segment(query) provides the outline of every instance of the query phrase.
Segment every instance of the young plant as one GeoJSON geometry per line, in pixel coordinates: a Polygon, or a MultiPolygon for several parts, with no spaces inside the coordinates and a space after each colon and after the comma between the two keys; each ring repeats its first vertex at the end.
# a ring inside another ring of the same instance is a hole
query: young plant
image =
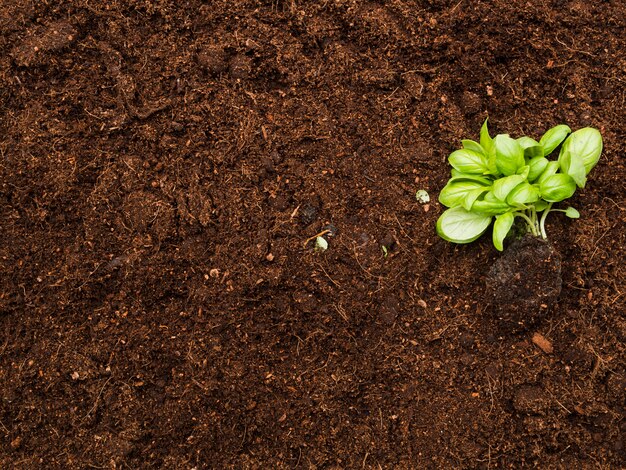
{"type": "Polygon", "coordinates": [[[451,178],[439,195],[439,201],[448,208],[439,218],[437,224],[437,233],[445,240],[456,243],[468,243],[477,239],[487,230],[494,218],[493,233],[493,243],[497,250],[502,251],[504,239],[511,229],[516,218],[524,220],[530,233],[546,240],[545,221],[548,214],[557,211],[564,212],[570,219],[581,216],[575,208],[555,209],[553,205],[572,196],[577,187],[584,188],[588,174],[599,160],[603,146],[601,133],[595,128],[584,128],[572,133],[567,125],[558,125],[549,130],[537,141],[529,137],[512,138],[507,134],[500,134],[491,138],[486,119],[481,129],[479,142],[463,139],[461,149],[455,151],[448,157],[452,168],[451,178]],[[556,160],[549,160],[549,155],[560,146],[560,151],[556,160]]]}

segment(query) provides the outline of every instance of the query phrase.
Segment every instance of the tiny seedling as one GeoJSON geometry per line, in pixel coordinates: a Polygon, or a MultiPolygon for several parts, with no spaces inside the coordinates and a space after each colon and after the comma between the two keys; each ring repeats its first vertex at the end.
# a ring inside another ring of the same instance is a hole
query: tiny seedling
{"type": "Polygon", "coordinates": [[[316,239],[315,248],[316,251],[326,251],[328,248],[328,242],[322,236],[318,236],[316,239]]]}
{"type": "Polygon", "coordinates": [[[416,192],[416,198],[418,202],[422,204],[426,204],[430,202],[430,197],[427,191],[422,189],[416,192]]]}
{"type": "Polygon", "coordinates": [[[529,137],[512,138],[507,134],[490,137],[486,119],[481,129],[479,142],[463,139],[461,149],[455,151],[448,158],[453,168],[451,178],[439,194],[439,201],[448,208],[437,220],[437,233],[445,240],[456,243],[469,243],[480,237],[488,228],[495,217],[493,228],[493,241],[495,248],[502,252],[504,239],[511,229],[516,218],[521,218],[526,224],[528,232],[546,239],[545,222],[548,213],[558,211],[563,212],[570,218],[580,218],[579,212],[572,207],[557,209],[552,206],[572,196],[577,187],[584,188],[588,174],[597,163],[602,152],[603,144],[600,132],[593,128],[585,128],[572,132],[567,125],[558,125],[549,130],[537,141],[529,137]],[[547,158],[560,144],[560,151],[556,160],[547,158]]]}

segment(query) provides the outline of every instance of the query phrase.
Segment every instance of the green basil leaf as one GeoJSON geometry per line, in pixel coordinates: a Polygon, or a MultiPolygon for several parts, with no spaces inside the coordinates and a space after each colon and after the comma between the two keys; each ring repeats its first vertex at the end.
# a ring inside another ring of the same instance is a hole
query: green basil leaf
{"type": "Polygon", "coordinates": [[[455,170],[453,170],[452,178],[448,181],[451,182],[463,180],[470,180],[478,182],[484,185],[492,185],[493,181],[484,177],[478,175],[466,173],[459,172],[455,170]]]}
{"type": "Polygon", "coordinates": [[[536,183],[541,184],[544,180],[553,175],[556,174],[560,167],[560,165],[558,161],[549,161],[544,170],[541,174],[536,182],[536,183]]]}
{"type": "Polygon", "coordinates": [[[464,173],[476,174],[481,175],[488,171],[486,160],[484,156],[474,151],[466,149],[461,149],[452,153],[449,157],[450,164],[457,170],[464,173]]]}
{"type": "Polygon", "coordinates": [[[569,150],[561,150],[559,157],[559,162],[562,173],[564,173],[572,177],[579,188],[584,188],[586,181],[586,174],[587,174],[584,163],[580,155],[576,153],[573,153],[569,150]]]}
{"type": "Polygon", "coordinates": [[[517,141],[520,145],[524,151],[525,158],[544,157],[544,152],[543,147],[535,140],[529,137],[524,136],[517,139],[517,141]]]}
{"type": "Polygon", "coordinates": [[[490,137],[488,127],[488,118],[486,118],[481,128],[480,135],[480,144],[483,149],[488,153],[493,145],[493,139],[490,137]]]}
{"type": "Polygon", "coordinates": [[[559,202],[572,196],[576,189],[576,184],[572,177],[566,174],[559,173],[548,177],[540,183],[540,188],[541,196],[545,201],[552,202],[559,202]]]}
{"type": "Polygon", "coordinates": [[[568,207],[566,211],[565,210],[565,215],[567,216],[571,219],[576,219],[580,218],[580,212],[579,212],[575,209],[572,207],[568,207]]]}
{"type": "Polygon", "coordinates": [[[487,163],[489,174],[498,176],[499,172],[496,163],[496,152],[494,143],[492,138],[490,137],[488,129],[488,117],[484,122],[481,128],[480,137],[480,146],[484,149],[485,155],[487,159],[487,163]]]}
{"type": "Polygon", "coordinates": [[[516,141],[506,134],[500,134],[494,138],[494,144],[496,151],[496,166],[499,172],[507,176],[515,174],[519,168],[525,165],[524,154],[522,147],[516,141]]]}
{"type": "Polygon", "coordinates": [[[541,175],[546,168],[549,162],[545,157],[536,157],[531,159],[528,163],[529,168],[529,173],[527,176],[528,181],[532,183],[541,175]]]}
{"type": "Polygon", "coordinates": [[[472,212],[474,212],[489,215],[496,215],[501,214],[510,210],[511,208],[506,202],[500,201],[496,199],[492,192],[488,192],[481,201],[480,198],[475,201],[472,207],[472,212]]]}
{"type": "Polygon", "coordinates": [[[571,130],[568,126],[564,125],[557,125],[546,132],[541,138],[539,143],[543,148],[544,152],[544,156],[548,156],[554,149],[560,145],[571,132],[571,130]]]}
{"type": "Polygon", "coordinates": [[[469,191],[463,199],[461,204],[466,210],[470,211],[472,208],[472,206],[478,197],[482,194],[490,190],[490,187],[482,187],[469,191]]]}
{"type": "Polygon", "coordinates": [[[497,161],[496,152],[495,146],[492,146],[492,147],[488,154],[487,155],[487,163],[488,171],[490,175],[498,176],[502,175],[498,169],[496,162],[497,161]]]}
{"type": "Polygon", "coordinates": [[[515,217],[511,211],[510,211],[495,217],[496,219],[493,229],[493,241],[494,245],[498,251],[503,251],[503,242],[506,236],[509,232],[513,224],[515,217]]]}
{"type": "Polygon", "coordinates": [[[525,165],[518,169],[518,170],[516,174],[520,175],[525,179],[527,179],[530,169],[528,165],[525,165]]]}
{"type": "Polygon", "coordinates": [[[534,202],[538,201],[540,198],[540,192],[535,186],[530,184],[525,181],[517,186],[508,194],[507,199],[507,203],[514,206],[517,205],[523,205],[534,202]]]}
{"type": "Polygon", "coordinates": [[[450,181],[441,191],[438,198],[440,203],[447,207],[453,207],[461,205],[463,200],[470,191],[481,188],[485,188],[485,185],[480,182],[467,179],[461,179],[456,181],[450,181]]]}
{"type": "Polygon", "coordinates": [[[537,212],[541,212],[545,210],[548,206],[548,203],[545,201],[541,199],[540,199],[533,204],[537,212]]]}
{"type": "Polygon", "coordinates": [[[463,148],[476,152],[482,155],[485,155],[485,151],[479,143],[472,140],[467,139],[461,141],[462,143],[463,148]]]}
{"type": "Polygon", "coordinates": [[[525,178],[521,175],[512,175],[505,177],[501,178],[495,181],[493,185],[493,193],[496,198],[501,201],[505,201],[509,193],[517,186],[524,181],[525,178]]]}
{"type": "Polygon", "coordinates": [[[437,232],[439,236],[448,241],[456,243],[469,243],[475,240],[485,232],[491,223],[492,216],[467,211],[461,207],[454,207],[445,211],[439,218],[437,222],[437,232]]]}
{"type": "Polygon", "coordinates": [[[594,128],[584,128],[576,131],[570,135],[563,145],[560,153],[568,152],[579,157],[583,162],[587,175],[597,163],[600,157],[603,147],[602,137],[599,131],[594,128]]]}
{"type": "Polygon", "coordinates": [[[486,192],[484,196],[482,199],[488,202],[491,202],[500,204],[504,201],[499,200],[495,195],[493,191],[494,190],[492,190],[487,193],[486,192]]]}

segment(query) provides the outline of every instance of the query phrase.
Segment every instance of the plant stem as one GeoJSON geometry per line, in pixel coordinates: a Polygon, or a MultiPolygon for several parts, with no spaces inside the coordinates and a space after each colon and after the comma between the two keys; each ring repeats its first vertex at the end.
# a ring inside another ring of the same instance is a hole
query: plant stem
{"type": "Polygon", "coordinates": [[[544,211],[541,217],[539,226],[540,228],[540,232],[543,239],[547,239],[547,235],[545,231],[545,222],[546,218],[552,207],[553,203],[549,203],[547,207],[544,211]]]}
{"type": "Polygon", "coordinates": [[[531,232],[534,236],[538,236],[538,233],[535,224],[531,218],[523,212],[516,212],[513,214],[521,217],[526,221],[531,232]]]}

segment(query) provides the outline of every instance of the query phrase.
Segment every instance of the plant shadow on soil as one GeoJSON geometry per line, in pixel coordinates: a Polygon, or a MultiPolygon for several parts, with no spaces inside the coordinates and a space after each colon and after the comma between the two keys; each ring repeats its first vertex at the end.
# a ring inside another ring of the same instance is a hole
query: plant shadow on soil
{"type": "Polygon", "coordinates": [[[626,8],[621,2],[370,2],[192,1],[182,3],[144,0],[42,2],[7,0],[0,11],[0,460],[2,468],[491,468],[534,466],[545,468],[624,467],[625,321],[625,91],[626,8]],[[557,215],[549,221],[548,233],[561,259],[562,289],[549,313],[516,332],[502,331],[490,310],[486,279],[498,256],[486,236],[469,246],[454,246],[437,238],[433,226],[442,209],[435,199],[450,174],[446,158],[462,138],[475,137],[487,113],[494,131],[537,136],[557,123],[600,128],[606,150],[585,188],[570,201],[583,215],[576,222],[557,215]],[[331,224],[334,230],[325,253],[302,243],[331,224]],[[431,193],[429,206],[414,201],[418,188],[431,193]]]}

